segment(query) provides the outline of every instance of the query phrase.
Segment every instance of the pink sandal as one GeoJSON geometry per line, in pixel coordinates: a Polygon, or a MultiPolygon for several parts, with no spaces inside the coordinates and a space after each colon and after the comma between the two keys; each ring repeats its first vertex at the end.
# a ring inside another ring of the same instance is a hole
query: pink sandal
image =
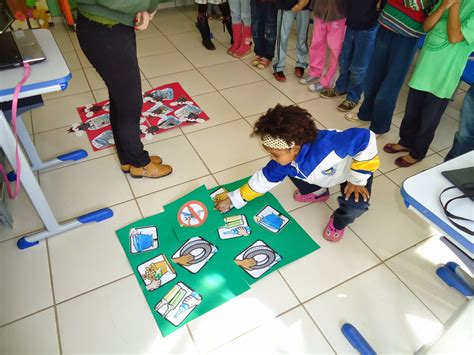
{"type": "Polygon", "coordinates": [[[312,202],[310,203],[317,202],[324,202],[328,200],[330,196],[329,194],[329,190],[327,188],[326,190],[323,194],[317,195],[313,193],[306,194],[302,194],[297,190],[295,191],[293,196],[294,200],[298,201],[299,202],[312,202]]]}
{"type": "Polygon", "coordinates": [[[324,238],[329,241],[333,242],[337,242],[342,239],[343,235],[344,237],[345,228],[341,230],[335,228],[333,222],[334,222],[333,218],[332,214],[327,225],[324,230],[323,235],[324,238]]]}

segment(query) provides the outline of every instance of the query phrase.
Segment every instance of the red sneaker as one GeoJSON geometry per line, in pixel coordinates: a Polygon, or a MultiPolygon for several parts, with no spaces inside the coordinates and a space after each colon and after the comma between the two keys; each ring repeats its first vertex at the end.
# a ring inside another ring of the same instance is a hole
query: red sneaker
{"type": "Polygon", "coordinates": [[[295,67],[295,76],[299,78],[302,78],[304,74],[304,69],[301,67],[295,67]]]}
{"type": "Polygon", "coordinates": [[[286,81],[286,77],[283,72],[284,71],[280,71],[278,72],[274,72],[273,75],[277,81],[281,82],[285,82],[286,81]]]}

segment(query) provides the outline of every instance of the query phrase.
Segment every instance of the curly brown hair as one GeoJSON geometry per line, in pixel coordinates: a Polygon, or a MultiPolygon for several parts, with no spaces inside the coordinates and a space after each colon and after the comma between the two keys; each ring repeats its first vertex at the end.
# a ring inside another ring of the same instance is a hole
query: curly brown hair
{"type": "Polygon", "coordinates": [[[255,124],[251,135],[261,137],[268,135],[285,140],[290,146],[293,142],[297,145],[302,145],[314,141],[317,135],[318,130],[310,113],[306,110],[296,105],[284,106],[277,104],[274,108],[270,108],[265,114],[263,114],[255,124]]]}

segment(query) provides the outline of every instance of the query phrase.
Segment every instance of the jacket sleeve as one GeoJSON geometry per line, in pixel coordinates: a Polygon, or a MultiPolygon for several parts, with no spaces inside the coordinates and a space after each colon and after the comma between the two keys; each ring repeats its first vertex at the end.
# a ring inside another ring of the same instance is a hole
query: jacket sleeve
{"type": "Polygon", "coordinates": [[[358,152],[353,156],[353,161],[349,172],[348,181],[354,185],[358,185],[365,186],[367,183],[367,181],[380,166],[380,160],[378,154],[376,142],[376,138],[375,134],[371,131],[369,131],[368,141],[365,147],[358,152]]]}
{"type": "Polygon", "coordinates": [[[262,169],[258,171],[250,178],[248,182],[238,189],[231,192],[228,195],[234,207],[238,209],[243,207],[251,200],[262,195],[281,183],[287,175],[285,168],[272,160],[262,169]]]}
{"type": "Polygon", "coordinates": [[[341,157],[351,156],[353,160],[346,180],[354,185],[365,186],[367,181],[378,168],[380,165],[380,161],[378,155],[375,134],[370,130],[363,128],[351,128],[339,133],[336,143],[336,153],[341,157]]]}
{"type": "Polygon", "coordinates": [[[146,11],[150,8],[150,0],[97,0],[97,4],[109,9],[119,12],[129,14],[136,14],[137,12],[146,11]]]}

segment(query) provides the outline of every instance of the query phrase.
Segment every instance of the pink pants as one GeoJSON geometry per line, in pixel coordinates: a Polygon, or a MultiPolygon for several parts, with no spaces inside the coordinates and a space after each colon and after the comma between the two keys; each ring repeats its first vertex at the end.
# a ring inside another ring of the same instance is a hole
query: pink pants
{"type": "Polygon", "coordinates": [[[342,47],[346,28],[345,19],[338,20],[330,22],[325,22],[321,19],[314,17],[314,27],[309,56],[309,75],[313,77],[320,77],[320,82],[323,87],[328,88],[332,87],[334,78],[337,68],[338,60],[342,47]],[[323,71],[327,47],[329,47],[330,53],[329,62],[327,70],[323,76],[323,71]]]}

